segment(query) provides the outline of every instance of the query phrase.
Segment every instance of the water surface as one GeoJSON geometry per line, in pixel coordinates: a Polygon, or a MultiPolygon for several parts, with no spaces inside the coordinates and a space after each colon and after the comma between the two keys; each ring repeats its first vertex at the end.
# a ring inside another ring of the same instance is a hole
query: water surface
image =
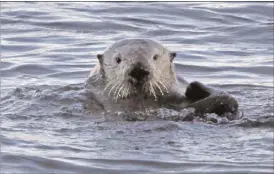
{"type": "Polygon", "coordinates": [[[192,2],[152,3],[136,3],[84,2],[80,3],[54,2],[1,2],[1,173],[8,173],[158,173],[273,173],[273,128],[274,124],[273,107],[273,3],[196,3],[192,2]],[[189,81],[197,80],[230,92],[239,102],[240,108],[244,113],[244,118],[225,124],[212,124],[204,122],[176,122],[161,120],[139,122],[117,121],[102,121],[102,115],[90,114],[84,107],[86,93],[83,86],[91,67],[97,63],[96,54],[100,53],[110,44],[120,39],[141,37],[157,40],[178,54],[175,60],[177,74],[189,81]]]}

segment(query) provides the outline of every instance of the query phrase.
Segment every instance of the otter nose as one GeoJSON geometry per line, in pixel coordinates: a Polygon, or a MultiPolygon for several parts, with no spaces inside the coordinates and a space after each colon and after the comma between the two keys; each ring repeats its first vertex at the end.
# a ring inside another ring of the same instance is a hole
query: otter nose
{"type": "Polygon", "coordinates": [[[139,82],[143,81],[149,74],[149,71],[145,70],[145,68],[140,64],[136,64],[136,66],[130,71],[129,76],[133,78],[139,82]]]}

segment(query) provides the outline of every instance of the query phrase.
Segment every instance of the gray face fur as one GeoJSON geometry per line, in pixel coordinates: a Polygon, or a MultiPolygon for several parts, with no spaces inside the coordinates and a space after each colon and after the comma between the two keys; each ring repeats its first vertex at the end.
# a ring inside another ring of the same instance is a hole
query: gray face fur
{"type": "Polygon", "coordinates": [[[148,96],[153,96],[156,100],[158,95],[163,95],[169,92],[170,86],[176,82],[176,77],[174,69],[173,58],[177,55],[174,53],[172,53],[160,44],[148,39],[128,39],[126,40],[118,41],[105,50],[103,54],[97,55],[100,63],[100,70],[107,83],[104,90],[107,94],[112,96],[117,99],[122,98],[127,98],[133,95],[140,94],[144,94],[148,96]],[[132,83],[130,73],[136,67],[143,70],[148,74],[145,79],[142,83],[132,83]]]}

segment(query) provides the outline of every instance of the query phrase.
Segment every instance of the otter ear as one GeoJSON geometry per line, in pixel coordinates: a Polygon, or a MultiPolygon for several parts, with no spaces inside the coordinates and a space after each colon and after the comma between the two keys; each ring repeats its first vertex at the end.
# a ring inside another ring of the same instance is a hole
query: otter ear
{"type": "Polygon", "coordinates": [[[103,63],[103,55],[101,54],[97,54],[97,57],[99,61],[100,65],[104,64],[103,63]]]}
{"type": "Polygon", "coordinates": [[[172,62],[174,58],[175,58],[177,54],[174,52],[170,53],[169,54],[170,58],[171,62],[172,62]]]}
{"type": "Polygon", "coordinates": [[[103,68],[103,55],[101,54],[97,54],[97,57],[99,61],[100,65],[100,72],[103,77],[105,76],[105,72],[103,68]]]}

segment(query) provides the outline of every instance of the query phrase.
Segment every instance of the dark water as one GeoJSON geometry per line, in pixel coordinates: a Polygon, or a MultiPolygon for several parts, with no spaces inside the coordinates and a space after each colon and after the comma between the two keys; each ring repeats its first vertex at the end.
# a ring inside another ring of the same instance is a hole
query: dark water
{"type": "Polygon", "coordinates": [[[273,3],[120,3],[72,3],[60,2],[56,3],[46,2],[37,3],[1,2],[1,173],[125,173],[273,173],[273,128],[274,124],[273,107],[273,3]],[[143,122],[103,121],[101,115],[91,115],[84,109],[85,93],[83,86],[91,67],[97,62],[95,55],[103,50],[108,45],[121,38],[143,37],[157,40],[177,53],[176,63],[177,73],[189,81],[197,80],[230,92],[240,102],[240,108],[244,113],[244,119],[224,124],[213,124],[202,122],[176,122],[160,120],[143,122]]]}

